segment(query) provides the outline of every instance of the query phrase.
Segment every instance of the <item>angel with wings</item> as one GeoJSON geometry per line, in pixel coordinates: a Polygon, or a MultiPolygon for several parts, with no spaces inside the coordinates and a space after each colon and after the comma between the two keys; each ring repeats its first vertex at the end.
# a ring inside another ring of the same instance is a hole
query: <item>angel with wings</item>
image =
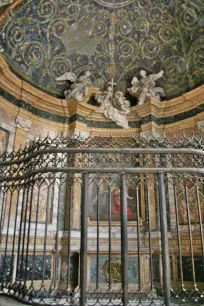
{"type": "Polygon", "coordinates": [[[137,98],[138,100],[138,105],[140,105],[144,104],[146,97],[152,97],[158,101],[161,101],[161,97],[165,96],[164,90],[160,87],[156,87],[156,85],[155,81],[162,77],[164,72],[163,70],[156,74],[151,74],[147,77],[146,71],[142,70],[140,72],[140,76],[141,76],[140,80],[136,77],[133,78],[131,83],[132,87],[128,89],[128,90],[132,96],[137,98]]]}
{"type": "Polygon", "coordinates": [[[93,86],[92,82],[90,78],[91,74],[90,71],[86,71],[83,75],[78,78],[77,78],[75,74],[71,72],[67,72],[57,78],[56,77],[56,81],[64,81],[66,80],[72,82],[71,88],[65,91],[64,93],[67,100],[70,98],[74,98],[79,102],[83,101],[86,96],[87,96],[89,87],[93,86]]]}

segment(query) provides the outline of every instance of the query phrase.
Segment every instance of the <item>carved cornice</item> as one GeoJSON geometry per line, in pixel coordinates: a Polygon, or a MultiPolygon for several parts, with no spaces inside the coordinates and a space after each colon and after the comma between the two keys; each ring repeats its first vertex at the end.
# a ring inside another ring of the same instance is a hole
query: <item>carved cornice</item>
{"type": "MultiPolygon", "coordinates": [[[[11,102],[13,106],[9,107],[9,111],[14,112],[15,107],[15,117],[18,112],[19,108],[23,111],[25,118],[27,113],[35,116],[35,120],[44,121],[53,121],[53,124],[59,123],[59,125],[68,125],[71,129],[76,128],[81,129],[102,130],[107,129],[122,132],[126,130],[120,129],[112,122],[104,117],[103,113],[97,107],[87,103],[92,95],[93,95],[100,89],[96,88],[89,88],[89,93],[83,102],[78,103],[74,98],[67,101],[63,99],[58,99],[47,94],[35,88],[26,82],[21,80],[10,71],[9,67],[2,57],[0,57],[0,86],[2,89],[1,105],[2,103],[2,108],[7,101],[11,102]]],[[[132,112],[128,116],[130,127],[126,132],[136,131],[141,132],[150,131],[150,125],[153,130],[161,129],[182,129],[182,126],[196,126],[198,121],[204,120],[204,85],[177,98],[168,101],[160,102],[150,98],[144,105],[132,107],[132,112]]]]}

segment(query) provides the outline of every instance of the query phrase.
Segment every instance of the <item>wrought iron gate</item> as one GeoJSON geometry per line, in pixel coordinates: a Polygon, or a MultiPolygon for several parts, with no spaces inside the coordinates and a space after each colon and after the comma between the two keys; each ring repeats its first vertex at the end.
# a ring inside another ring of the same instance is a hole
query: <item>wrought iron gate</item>
{"type": "Polygon", "coordinates": [[[204,163],[203,138],[155,139],[153,136],[148,139],[138,138],[134,135],[127,137],[98,136],[83,133],[79,135],[71,134],[67,137],[59,136],[54,140],[49,138],[36,140],[24,149],[17,152],[5,153],[0,157],[0,224],[1,228],[0,245],[0,293],[17,299],[29,304],[58,305],[121,305],[125,306],[146,305],[171,305],[171,303],[201,303],[204,298],[204,240],[203,233],[204,211],[204,187],[203,183],[204,163]]]}

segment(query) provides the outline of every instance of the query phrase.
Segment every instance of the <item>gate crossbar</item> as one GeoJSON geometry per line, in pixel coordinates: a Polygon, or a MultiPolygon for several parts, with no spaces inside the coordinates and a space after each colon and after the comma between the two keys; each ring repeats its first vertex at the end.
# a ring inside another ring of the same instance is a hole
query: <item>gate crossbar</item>
{"type": "Polygon", "coordinates": [[[35,152],[28,155],[27,157],[16,160],[8,161],[0,161],[0,166],[3,166],[16,164],[20,164],[29,160],[36,156],[49,153],[49,154],[54,153],[108,153],[133,154],[131,153],[140,154],[140,153],[147,154],[192,154],[204,156],[204,151],[200,149],[186,148],[122,148],[118,149],[108,148],[51,148],[47,149],[39,150],[35,152]]]}
{"type": "Polygon", "coordinates": [[[57,172],[66,173],[70,172],[77,173],[109,173],[138,173],[147,174],[168,173],[173,173],[188,174],[192,173],[199,174],[204,174],[204,168],[116,168],[83,168],[66,167],[60,168],[54,167],[52,168],[44,168],[31,171],[28,173],[21,176],[11,177],[0,177],[0,183],[5,182],[16,181],[26,179],[40,173],[59,173],[57,172]]]}

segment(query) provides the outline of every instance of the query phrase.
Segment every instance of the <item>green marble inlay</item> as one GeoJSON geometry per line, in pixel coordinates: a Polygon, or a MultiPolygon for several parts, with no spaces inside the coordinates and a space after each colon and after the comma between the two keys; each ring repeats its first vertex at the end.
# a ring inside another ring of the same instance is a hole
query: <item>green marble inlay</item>
{"type": "MultiPolygon", "coordinates": [[[[58,115],[45,111],[39,109],[22,100],[18,99],[8,92],[2,88],[0,88],[0,95],[13,104],[26,110],[37,116],[56,122],[60,123],[69,124],[77,121],[85,124],[89,127],[109,129],[123,129],[118,126],[113,122],[97,121],[89,120],[85,117],[79,114],[75,114],[70,117],[58,115]]],[[[158,125],[174,123],[186,119],[193,117],[198,114],[202,113],[204,110],[204,104],[202,104],[197,107],[191,110],[172,116],[161,118],[157,118],[153,115],[149,115],[137,121],[129,121],[129,126],[132,128],[139,128],[143,124],[151,122],[155,122],[158,125]]]]}
{"type": "Polygon", "coordinates": [[[6,91],[2,88],[0,88],[0,95],[13,104],[26,110],[37,116],[53,121],[61,123],[69,123],[69,117],[62,116],[58,115],[45,111],[44,111],[32,106],[28,103],[22,100],[20,100],[15,97],[6,91]]]}
{"type": "MultiPolygon", "coordinates": [[[[129,257],[128,260],[128,282],[131,283],[137,283],[138,281],[138,257],[136,256],[134,257],[129,257]]],[[[96,256],[91,256],[90,265],[90,283],[94,284],[97,282],[96,281],[97,261],[96,256]]],[[[99,268],[100,272],[99,277],[99,283],[107,283],[106,277],[104,276],[103,272],[103,268],[104,264],[108,261],[108,257],[107,257],[104,256],[99,258],[99,268]]],[[[117,257],[113,257],[112,260],[121,260],[121,258],[117,257]]]]}
{"type": "Polygon", "coordinates": [[[18,99],[12,95],[8,92],[6,91],[2,88],[0,88],[0,95],[7,100],[13,104],[19,107],[20,107],[21,103],[21,100],[18,99]]]}

